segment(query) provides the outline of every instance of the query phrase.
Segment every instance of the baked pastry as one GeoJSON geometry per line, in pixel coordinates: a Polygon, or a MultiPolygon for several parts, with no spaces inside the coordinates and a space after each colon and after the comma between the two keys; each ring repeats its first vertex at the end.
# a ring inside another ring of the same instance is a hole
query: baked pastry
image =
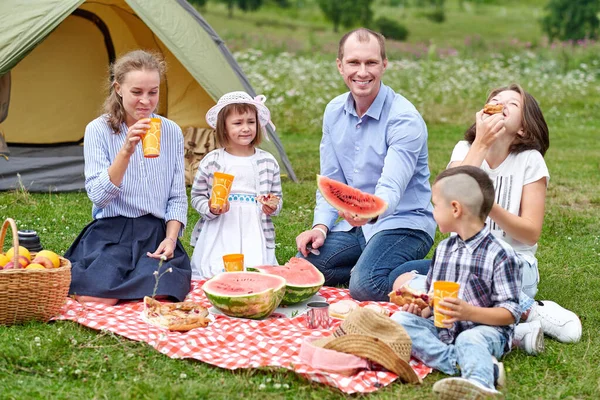
{"type": "Polygon", "coordinates": [[[260,204],[266,205],[272,208],[277,208],[278,204],[279,204],[280,198],[277,196],[271,193],[270,193],[266,195],[261,195],[257,196],[257,200],[260,204]]]}
{"type": "Polygon", "coordinates": [[[360,306],[352,300],[341,300],[341,301],[334,303],[329,306],[329,315],[334,318],[345,319],[348,314],[355,309],[360,306]]]}
{"type": "Polygon", "coordinates": [[[427,294],[414,290],[407,286],[403,286],[398,289],[394,291],[389,294],[390,300],[393,303],[402,306],[409,304],[416,304],[420,311],[427,307],[432,306],[433,302],[433,298],[427,294]]]}
{"type": "Polygon", "coordinates": [[[156,326],[173,331],[188,331],[195,328],[208,326],[210,320],[207,318],[209,314],[207,309],[193,302],[166,303],[162,303],[150,297],[146,296],[144,299],[144,308],[143,315],[147,322],[156,326]]]}
{"type": "Polygon", "coordinates": [[[502,104],[489,104],[489,103],[484,106],[483,111],[485,113],[491,115],[504,112],[503,111],[504,107],[502,104]]]}

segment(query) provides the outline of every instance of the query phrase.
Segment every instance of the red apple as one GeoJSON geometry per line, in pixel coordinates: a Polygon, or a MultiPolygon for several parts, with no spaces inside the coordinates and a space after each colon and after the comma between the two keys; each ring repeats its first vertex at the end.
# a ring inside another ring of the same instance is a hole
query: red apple
{"type": "Polygon", "coordinates": [[[19,254],[18,261],[20,265],[20,268],[24,268],[28,265],[30,264],[30,260],[27,257],[20,255],[19,254]]]}
{"type": "Polygon", "coordinates": [[[49,258],[41,256],[36,256],[32,262],[33,263],[35,263],[43,265],[45,268],[50,269],[54,268],[54,264],[53,263],[49,258]]]}
{"type": "Polygon", "coordinates": [[[14,269],[15,269],[15,265],[13,261],[11,261],[6,264],[5,265],[3,269],[5,270],[14,269]]]}

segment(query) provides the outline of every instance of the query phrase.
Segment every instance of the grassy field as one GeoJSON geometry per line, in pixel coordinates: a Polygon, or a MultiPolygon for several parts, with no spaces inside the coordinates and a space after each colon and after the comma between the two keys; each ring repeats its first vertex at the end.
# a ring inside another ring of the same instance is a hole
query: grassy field
{"type": "MultiPolygon", "coordinates": [[[[529,8],[514,0],[473,10],[471,14],[460,13],[456,2],[450,2],[449,25],[427,28],[424,21],[404,18],[416,27],[410,31],[412,46],[432,35],[437,46],[457,47],[458,56],[393,58],[383,81],[415,103],[428,123],[431,176],[444,169],[453,148],[484,101],[489,88],[518,81],[539,100],[551,129],[551,146],[545,158],[551,173],[544,228],[538,251],[541,278],[538,299],[552,299],[581,315],[584,333],[580,343],[568,345],[547,339],[545,353],[533,358],[515,350],[504,358],[508,376],[507,399],[595,399],[600,391],[600,340],[597,335],[600,329],[600,279],[596,271],[600,261],[600,158],[598,105],[600,70],[595,43],[586,49],[570,47],[507,50],[502,43],[518,35],[519,43],[540,42],[537,25],[525,22],[541,8],[539,1],[529,8]],[[477,32],[483,37],[492,37],[491,20],[479,19],[488,14],[512,32],[486,44],[486,50],[463,41],[477,32]],[[523,14],[523,19],[512,20],[515,14],[523,14]],[[452,23],[453,15],[464,19],[452,23]]],[[[133,342],[107,332],[94,331],[71,322],[58,322],[50,324],[32,323],[21,326],[0,327],[0,399],[92,399],[261,398],[290,399],[336,399],[345,397],[338,390],[309,382],[289,371],[271,369],[230,371],[193,361],[169,359],[145,344],[133,342]]],[[[345,89],[335,68],[333,54],[337,37],[314,9],[306,14],[279,18],[271,8],[247,16],[236,11],[235,24],[227,19],[224,8],[209,6],[206,18],[236,51],[236,55],[258,92],[266,93],[280,136],[301,183],[284,182],[284,211],[276,220],[277,257],[282,262],[295,254],[294,237],[311,224],[322,110],[329,99],[345,89]],[[287,47],[291,39],[298,41],[298,53],[287,47]],[[280,24],[256,24],[262,17],[265,21],[278,20],[280,24]]],[[[0,193],[0,219],[13,216],[21,229],[37,229],[45,247],[63,253],[91,217],[91,204],[84,193],[34,194],[21,190],[0,193]]],[[[431,385],[444,375],[434,372],[420,387],[395,383],[365,397],[380,399],[431,399],[431,385]]],[[[193,225],[199,216],[190,209],[188,225],[193,225]]],[[[183,242],[190,252],[188,228],[183,242]]]]}

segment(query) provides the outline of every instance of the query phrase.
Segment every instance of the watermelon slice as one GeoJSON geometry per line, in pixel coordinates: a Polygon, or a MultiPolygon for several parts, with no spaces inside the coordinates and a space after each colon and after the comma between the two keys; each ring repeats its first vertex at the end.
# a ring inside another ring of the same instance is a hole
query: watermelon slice
{"type": "Polygon", "coordinates": [[[340,182],[321,175],[317,175],[317,181],[318,187],[325,200],[335,208],[340,211],[344,212],[348,212],[360,218],[374,218],[381,214],[387,209],[388,205],[384,200],[374,195],[364,192],[340,182]]]}
{"type": "Polygon", "coordinates": [[[285,279],[279,276],[255,272],[224,272],[213,277],[202,285],[203,291],[213,306],[228,316],[255,319],[260,319],[269,316],[279,305],[284,296],[286,283],[285,279]]]}
{"type": "Polygon", "coordinates": [[[264,273],[280,276],[286,280],[286,290],[281,304],[288,305],[299,303],[308,299],[318,292],[323,285],[325,281],[323,274],[311,263],[304,259],[292,257],[284,266],[258,266],[251,269],[264,273]]]}

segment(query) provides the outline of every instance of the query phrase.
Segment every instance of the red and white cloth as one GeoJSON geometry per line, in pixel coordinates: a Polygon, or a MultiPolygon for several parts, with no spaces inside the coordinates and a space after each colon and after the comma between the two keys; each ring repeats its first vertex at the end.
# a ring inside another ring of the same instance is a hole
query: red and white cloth
{"type": "MultiPolygon", "coordinates": [[[[146,342],[162,353],[172,358],[191,358],[226,369],[249,368],[272,366],[289,369],[311,380],[336,387],[345,393],[372,392],[395,381],[398,377],[393,372],[365,370],[349,377],[338,374],[321,371],[302,363],[299,354],[302,342],[305,337],[313,336],[317,337],[328,336],[341,322],[334,319],[330,329],[312,330],[306,328],[304,315],[291,318],[271,318],[263,320],[252,320],[232,318],[222,315],[214,315],[215,321],[206,328],[199,328],[186,332],[171,332],[145,323],[140,316],[143,309],[143,302],[126,302],[113,306],[81,304],[69,298],[56,319],[73,321],[96,330],[107,330],[133,340],[146,342]]],[[[350,298],[348,290],[323,286],[319,293],[330,303],[350,298]]],[[[201,304],[207,308],[212,307],[200,287],[205,282],[193,280],[192,289],[186,299],[201,304]]],[[[433,370],[412,358],[411,365],[422,379],[433,370]]],[[[398,306],[391,303],[377,303],[392,313],[399,310],[398,306]]],[[[370,304],[362,301],[361,305],[370,304]]]]}

